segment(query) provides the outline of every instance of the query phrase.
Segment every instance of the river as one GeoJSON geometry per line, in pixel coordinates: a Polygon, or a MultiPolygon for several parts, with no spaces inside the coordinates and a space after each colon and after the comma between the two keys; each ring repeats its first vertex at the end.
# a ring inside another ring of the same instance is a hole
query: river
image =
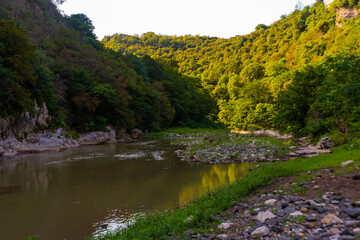
{"type": "Polygon", "coordinates": [[[89,236],[121,226],[120,221],[146,210],[161,209],[166,209],[178,206],[190,201],[210,189],[233,182],[243,176],[250,164],[205,165],[196,163],[182,162],[173,152],[181,147],[170,144],[170,140],[156,140],[125,144],[121,144],[90,146],[58,152],[22,155],[14,159],[0,160],[0,240],[15,240],[26,239],[30,236],[37,236],[42,240],[55,240],[64,239],[71,240],[85,239],[89,236]]]}

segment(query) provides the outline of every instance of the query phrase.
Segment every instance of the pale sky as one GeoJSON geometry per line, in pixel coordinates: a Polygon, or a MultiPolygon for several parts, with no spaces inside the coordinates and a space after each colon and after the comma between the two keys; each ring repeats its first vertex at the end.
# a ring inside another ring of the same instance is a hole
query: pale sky
{"type": "MultiPolygon", "coordinates": [[[[147,32],[153,32],[157,34],[170,35],[195,35],[214,36],[223,38],[227,38],[239,35],[247,34],[253,31],[257,25],[261,23],[269,25],[279,19],[281,15],[291,13],[299,0],[188,0],[67,0],[60,8],[67,15],[78,13],[84,13],[92,20],[95,27],[95,32],[100,40],[106,35],[112,35],[116,33],[122,33],[131,35],[136,34],[140,35],[147,32]]],[[[316,0],[301,0],[303,5],[313,4],[316,0]]]]}

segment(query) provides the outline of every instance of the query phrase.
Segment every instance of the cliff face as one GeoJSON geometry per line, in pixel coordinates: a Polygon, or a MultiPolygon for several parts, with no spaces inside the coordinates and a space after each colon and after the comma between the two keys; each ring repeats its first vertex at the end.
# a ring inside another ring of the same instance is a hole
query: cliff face
{"type": "Polygon", "coordinates": [[[49,115],[47,107],[43,102],[40,108],[35,101],[34,113],[26,112],[22,113],[20,118],[10,118],[0,119],[0,138],[4,139],[14,137],[18,139],[22,139],[26,138],[29,133],[33,133],[37,128],[44,128],[48,127],[48,124],[51,119],[49,115]]]}
{"type": "Polygon", "coordinates": [[[357,18],[358,17],[360,13],[360,9],[350,8],[339,8],[341,9],[337,9],[336,20],[336,25],[339,27],[341,27],[344,21],[357,18]]]}
{"type": "Polygon", "coordinates": [[[117,131],[109,125],[105,131],[97,131],[80,134],[76,139],[69,134],[69,132],[62,128],[59,128],[54,131],[48,130],[42,130],[48,128],[48,123],[52,120],[45,103],[40,107],[35,103],[34,113],[24,112],[21,117],[20,120],[13,118],[0,119],[0,159],[3,158],[13,157],[20,153],[55,151],[77,147],[81,145],[93,145],[109,143],[126,142],[130,142],[139,137],[143,133],[139,130],[135,128],[130,136],[127,134],[125,129],[117,131]]]}

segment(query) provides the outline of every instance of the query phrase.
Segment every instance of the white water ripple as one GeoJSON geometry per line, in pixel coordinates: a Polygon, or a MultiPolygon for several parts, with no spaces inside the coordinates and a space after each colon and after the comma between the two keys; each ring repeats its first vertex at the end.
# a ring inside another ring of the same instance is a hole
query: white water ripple
{"type": "Polygon", "coordinates": [[[157,160],[163,160],[165,159],[161,156],[164,154],[164,151],[155,151],[157,152],[152,152],[152,154],[156,161],[157,160]]]}
{"type": "Polygon", "coordinates": [[[138,153],[126,154],[118,154],[113,157],[115,157],[123,159],[131,159],[144,157],[147,155],[143,152],[136,152],[138,153]]]}

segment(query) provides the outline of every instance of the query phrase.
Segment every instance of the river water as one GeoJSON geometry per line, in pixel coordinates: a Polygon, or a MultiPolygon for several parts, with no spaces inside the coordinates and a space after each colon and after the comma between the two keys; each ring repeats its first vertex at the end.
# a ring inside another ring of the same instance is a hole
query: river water
{"type": "Polygon", "coordinates": [[[157,140],[155,141],[144,141],[135,143],[91,146],[57,152],[23,155],[14,159],[0,160],[0,240],[17,240],[26,239],[30,236],[38,236],[41,240],[84,239],[99,232],[108,231],[120,226],[119,222],[128,217],[146,210],[161,209],[166,209],[178,206],[190,201],[210,189],[233,182],[243,176],[250,164],[209,165],[185,162],[180,161],[173,152],[181,147],[169,144],[169,140],[157,140]]]}

